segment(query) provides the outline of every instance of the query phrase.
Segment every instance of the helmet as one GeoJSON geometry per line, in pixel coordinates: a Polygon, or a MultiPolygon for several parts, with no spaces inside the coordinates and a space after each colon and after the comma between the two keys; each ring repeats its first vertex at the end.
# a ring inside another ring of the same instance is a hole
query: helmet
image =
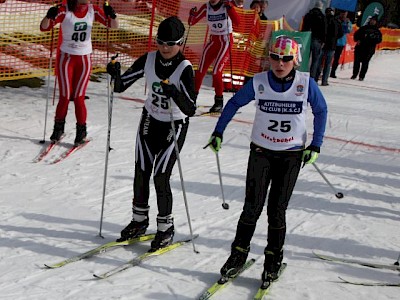
{"type": "Polygon", "coordinates": [[[293,60],[295,65],[299,65],[301,61],[299,51],[299,46],[297,42],[293,39],[290,38],[286,36],[279,36],[273,41],[272,42],[270,47],[270,51],[279,55],[284,55],[286,56],[293,55],[293,60]]]}
{"type": "Polygon", "coordinates": [[[177,41],[183,38],[185,32],[185,28],[183,24],[178,17],[174,16],[172,16],[168,18],[163,20],[159,25],[157,34],[157,38],[158,38],[164,41],[177,41]]]}

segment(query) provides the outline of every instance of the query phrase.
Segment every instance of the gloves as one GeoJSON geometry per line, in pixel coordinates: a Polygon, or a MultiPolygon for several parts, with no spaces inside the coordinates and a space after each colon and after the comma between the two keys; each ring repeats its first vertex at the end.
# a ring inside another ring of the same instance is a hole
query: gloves
{"type": "Polygon", "coordinates": [[[320,152],[320,147],[309,145],[303,152],[302,156],[303,166],[304,168],[305,164],[310,164],[314,163],[317,159],[320,152]]]}
{"type": "Polygon", "coordinates": [[[197,7],[193,7],[190,11],[188,22],[188,25],[191,26],[193,25],[193,19],[195,18],[197,10],[197,7]]]}
{"type": "Polygon", "coordinates": [[[179,92],[175,85],[166,83],[167,82],[162,81],[160,82],[164,95],[165,95],[169,98],[175,99],[178,97],[179,93],[179,92]]]}
{"type": "Polygon", "coordinates": [[[103,9],[106,16],[112,18],[110,19],[114,19],[116,18],[116,14],[113,8],[106,2],[105,4],[104,2],[103,9]]]}
{"type": "Polygon", "coordinates": [[[55,20],[56,17],[58,13],[58,7],[56,6],[52,6],[47,12],[46,16],[48,19],[55,20]]]}
{"type": "Polygon", "coordinates": [[[198,7],[194,7],[192,8],[191,8],[190,12],[190,16],[196,16],[197,8],[198,7]]]}
{"type": "Polygon", "coordinates": [[[233,3],[232,5],[231,1],[227,0],[224,0],[223,3],[223,4],[228,10],[232,8],[233,7],[233,3]]]}
{"type": "Polygon", "coordinates": [[[119,75],[120,75],[121,66],[119,62],[109,62],[107,65],[107,73],[110,74],[113,79],[114,79],[119,75]]]}
{"type": "Polygon", "coordinates": [[[217,132],[214,132],[211,136],[209,140],[209,142],[207,146],[209,146],[213,152],[217,153],[220,150],[223,138],[222,139],[222,134],[217,132]]]}

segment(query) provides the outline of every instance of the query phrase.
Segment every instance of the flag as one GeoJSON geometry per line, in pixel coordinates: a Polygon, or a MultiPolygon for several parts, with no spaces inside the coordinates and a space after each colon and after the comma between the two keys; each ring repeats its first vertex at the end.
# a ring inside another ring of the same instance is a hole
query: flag
{"type": "Polygon", "coordinates": [[[342,10],[346,11],[350,11],[354,12],[356,9],[357,4],[357,0],[332,0],[330,6],[331,7],[342,10]]]}

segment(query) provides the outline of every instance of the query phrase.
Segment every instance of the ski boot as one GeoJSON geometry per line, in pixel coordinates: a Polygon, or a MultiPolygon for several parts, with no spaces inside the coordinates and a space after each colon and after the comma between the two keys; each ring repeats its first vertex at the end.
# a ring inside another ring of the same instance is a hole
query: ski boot
{"type": "Polygon", "coordinates": [[[145,208],[141,208],[134,206],[133,205],[133,210],[132,208],[133,214],[132,220],[121,232],[121,237],[115,241],[120,242],[127,240],[143,235],[146,231],[149,224],[148,215],[149,207],[145,208]]]}
{"type": "Polygon", "coordinates": [[[151,243],[151,247],[150,252],[153,252],[161,248],[167,247],[168,245],[172,244],[174,235],[174,230],[173,219],[172,215],[167,215],[169,216],[163,217],[158,216],[157,219],[157,231],[156,235],[154,239],[151,243]]]}
{"type": "Polygon", "coordinates": [[[223,109],[223,96],[215,96],[214,99],[214,105],[210,108],[209,112],[212,113],[221,113],[223,109]]]}
{"type": "Polygon", "coordinates": [[[51,142],[54,143],[58,142],[61,138],[64,133],[64,131],[65,121],[55,121],[54,125],[54,129],[52,134],[50,138],[51,142]]]}
{"type": "Polygon", "coordinates": [[[264,270],[262,274],[262,281],[265,282],[272,282],[278,279],[279,275],[280,275],[280,271],[282,264],[283,254],[283,250],[276,251],[270,250],[266,248],[264,252],[265,256],[264,266],[264,270]]]}
{"type": "Polygon", "coordinates": [[[86,128],[86,124],[81,124],[83,125],[77,124],[76,125],[76,135],[74,143],[75,146],[78,146],[85,143],[86,141],[87,132],[86,128]]]}
{"type": "Polygon", "coordinates": [[[231,253],[229,257],[221,269],[220,272],[223,277],[235,277],[246,262],[250,248],[249,246],[244,248],[242,247],[232,245],[231,249],[231,253]]]}

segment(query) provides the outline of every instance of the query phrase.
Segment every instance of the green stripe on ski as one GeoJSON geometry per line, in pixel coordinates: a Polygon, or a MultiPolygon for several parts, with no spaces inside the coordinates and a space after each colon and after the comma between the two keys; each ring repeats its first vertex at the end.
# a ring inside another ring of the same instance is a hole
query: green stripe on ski
{"type": "Polygon", "coordinates": [[[220,290],[226,286],[235,279],[243,272],[249,268],[255,263],[255,259],[252,259],[248,260],[234,277],[229,277],[227,281],[223,283],[219,283],[219,280],[204,292],[199,298],[199,300],[204,300],[208,299],[213,296],[216,292],[220,290]]]}
{"type": "Polygon", "coordinates": [[[102,245],[98,247],[88,251],[84,253],[67,259],[55,264],[45,264],[45,267],[52,269],[61,267],[67,264],[81,260],[95,255],[99,253],[105,252],[107,249],[119,246],[125,246],[130,245],[135,243],[149,240],[154,239],[155,235],[156,234],[146,234],[148,235],[143,235],[136,238],[135,238],[120,242],[113,241],[102,245]]]}
{"type": "MultiPolygon", "coordinates": [[[[115,268],[102,274],[96,275],[98,274],[93,274],[93,276],[99,279],[104,279],[123,271],[129,268],[136,266],[140,264],[144,261],[156,256],[158,256],[168,252],[181,246],[193,240],[190,237],[189,239],[183,240],[173,243],[167,247],[161,248],[153,252],[147,252],[139,256],[134,258],[123,264],[118,266],[115,268]]],[[[194,235],[193,239],[197,238],[198,236],[199,235],[194,235]]]]}
{"type": "Polygon", "coordinates": [[[276,282],[279,278],[279,277],[285,269],[287,265],[286,263],[283,263],[278,273],[278,279],[269,283],[270,284],[265,287],[263,282],[262,286],[258,289],[258,290],[256,294],[253,299],[256,300],[262,300],[264,296],[265,296],[268,294],[269,290],[274,282],[276,282]]]}

